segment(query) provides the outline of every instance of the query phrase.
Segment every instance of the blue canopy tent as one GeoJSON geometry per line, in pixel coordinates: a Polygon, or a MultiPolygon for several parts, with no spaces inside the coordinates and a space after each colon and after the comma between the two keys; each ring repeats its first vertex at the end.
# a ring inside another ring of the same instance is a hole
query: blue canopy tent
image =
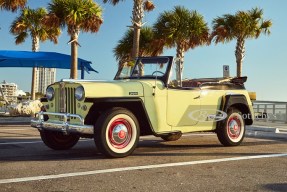
{"type": "MultiPolygon", "coordinates": [[[[53,68],[70,69],[71,61],[71,56],[69,55],[53,52],[38,52],[20,51],[0,50],[0,67],[36,67],[53,68]]],[[[81,79],[84,79],[84,72],[88,72],[92,71],[99,73],[91,67],[92,62],[78,58],[78,70],[81,70],[81,79]]]]}

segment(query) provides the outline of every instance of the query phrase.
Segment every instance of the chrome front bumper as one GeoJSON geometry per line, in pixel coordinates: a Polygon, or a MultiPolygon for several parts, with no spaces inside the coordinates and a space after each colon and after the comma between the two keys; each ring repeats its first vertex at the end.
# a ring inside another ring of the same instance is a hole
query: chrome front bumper
{"type": "Polygon", "coordinates": [[[57,113],[43,112],[41,111],[36,115],[37,117],[31,120],[31,126],[36,128],[40,130],[49,130],[62,132],[67,134],[72,133],[86,134],[93,135],[94,133],[94,127],[91,125],[86,125],[84,124],[84,120],[80,115],[65,113],[57,113]],[[62,117],[63,121],[44,121],[44,115],[52,115],[62,117]],[[77,119],[79,120],[79,124],[72,124],[71,125],[70,120],[72,117],[77,119]]]}

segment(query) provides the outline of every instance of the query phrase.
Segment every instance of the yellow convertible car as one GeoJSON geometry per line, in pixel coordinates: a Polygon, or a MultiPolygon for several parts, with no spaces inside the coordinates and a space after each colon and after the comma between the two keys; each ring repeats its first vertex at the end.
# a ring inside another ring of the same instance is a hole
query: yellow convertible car
{"type": "Polygon", "coordinates": [[[31,126],[38,129],[44,143],[49,147],[56,150],[65,150],[74,146],[78,141],[80,137],[93,138],[98,149],[101,153],[109,157],[124,157],[130,155],[138,144],[139,136],[146,135],[153,135],[168,141],[178,140],[182,134],[203,131],[216,133],[220,142],[225,146],[235,146],[240,144],[244,138],[245,132],[245,125],[251,125],[254,118],[251,99],[244,86],[247,77],[225,78],[182,79],[173,57],[167,56],[160,57],[147,57],[139,58],[134,62],[121,68],[113,81],[80,80],[64,79],[49,86],[46,92],[46,98],[42,100],[44,104],[42,111],[31,121],[31,126]]]}

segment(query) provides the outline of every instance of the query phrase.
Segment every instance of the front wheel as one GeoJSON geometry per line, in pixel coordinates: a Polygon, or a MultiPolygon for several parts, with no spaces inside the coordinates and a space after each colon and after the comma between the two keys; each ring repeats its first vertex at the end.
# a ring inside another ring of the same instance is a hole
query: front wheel
{"type": "Polygon", "coordinates": [[[80,137],[79,136],[70,134],[71,135],[66,135],[60,132],[51,131],[45,130],[41,130],[40,133],[41,138],[46,145],[47,146],[52,149],[57,150],[66,150],[71,148],[75,145],[76,145],[80,137]]]}
{"type": "Polygon", "coordinates": [[[94,134],[95,143],[99,151],[105,155],[109,157],[119,158],[128,156],[133,152],[136,147],[139,140],[139,125],[137,119],[133,114],[133,113],[126,109],[122,108],[113,108],[104,112],[99,118],[96,123],[94,127],[94,131],[95,135],[94,134]]]}
{"type": "Polygon", "coordinates": [[[238,109],[234,108],[230,108],[227,113],[227,117],[224,122],[225,123],[221,123],[219,127],[218,125],[216,132],[219,140],[224,146],[235,146],[240,145],[244,138],[245,132],[245,123],[243,118],[242,117],[241,113],[238,109]]]}

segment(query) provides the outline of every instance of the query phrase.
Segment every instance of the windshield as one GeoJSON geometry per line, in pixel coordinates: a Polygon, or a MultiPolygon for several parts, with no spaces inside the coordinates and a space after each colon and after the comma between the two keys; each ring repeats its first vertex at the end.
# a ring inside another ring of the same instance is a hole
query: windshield
{"type": "Polygon", "coordinates": [[[117,74],[116,79],[125,79],[146,78],[158,78],[163,77],[166,73],[169,61],[169,57],[158,57],[154,58],[150,57],[152,58],[139,58],[137,59],[135,64],[134,65],[130,63],[123,66],[119,71],[117,74]]]}

